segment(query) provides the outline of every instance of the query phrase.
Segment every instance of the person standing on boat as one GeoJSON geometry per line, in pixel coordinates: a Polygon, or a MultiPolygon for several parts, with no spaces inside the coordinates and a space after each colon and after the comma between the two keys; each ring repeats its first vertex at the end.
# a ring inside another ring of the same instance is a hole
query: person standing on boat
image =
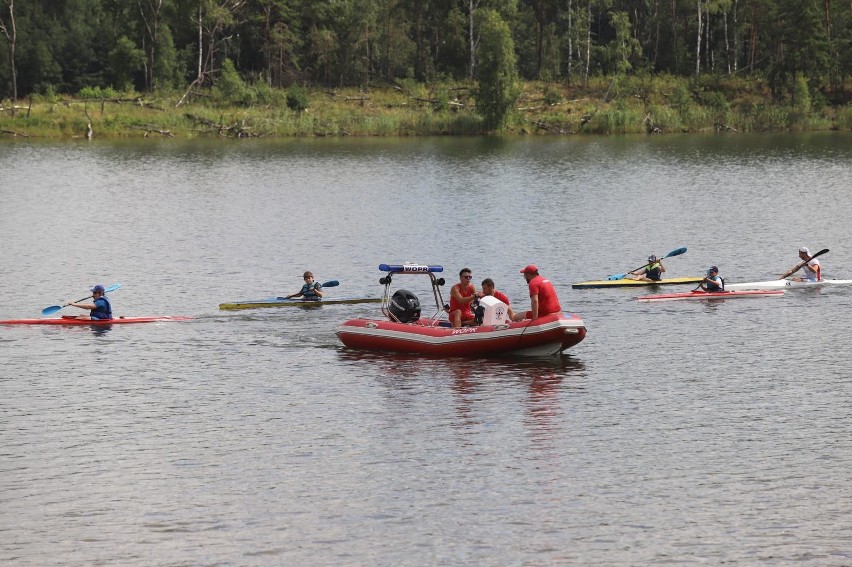
{"type": "Polygon", "coordinates": [[[658,259],[655,255],[648,256],[648,264],[640,269],[628,273],[626,277],[633,280],[649,282],[657,282],[662,279],[662,275],[666,270],[662,262],[662,259],[658,259]]]}
{"type": "Polygon", "coordinates": [[[517,321],[528,319],[535,320],[536,318],[555,313],[561,313],[562,309],[557,296],[556,291],[552,283],[539,274],[538,268],[534,265],[527,265],[524,269],[519,272],[523,275],[528,284],[531,303],[531,310],[523,314],[519,313],[512,320],[517,321]]]}
{"type": "Polygon", "coordinates": [[[76,318],[79,319],[104,320],[113,319],[110,302],[105,295],[105,288],[99,284],[90,289],[93,299],[93,303],[84,303],[72,302],[67,305],[77,307],[82,309],[86,309],[90,311],[89,316],[81,315],[76,318]]]}
{"type": "Polygon", "coordinates": [[[468,268],[463,268],[459,273],[460,281],[451,288],[449,312],[449,318],[454,328],[458,328],[464,325],[472,325],[474,321],[474,315],[472,311],[471,304],[477,297],[475,286],[471,283],[472,277],[472,271],[468,268]]]}
{"type": "Polygon", "coordinates": [[[809,249],[806,247],[801,247],[799,250],[799,257],[804,264],[799,269],[798,266],[790,269],[795,270],[801,269],[804,273],[804,277],[795,277],[791,279],[794,281],[804,281],[815,282],[821,280],[821,267],[819,259],[812,259],[809,249]]]}
{"type": "Polygon", "coordinates": [[[510,305],[510,302],[507,296],[501,292],[495,289],[494,281],[490,278],[486,278],[481,284],[482,290],[476,294],[479,299],[485,296],[492,296],[507,305],[507,314],[510,321],[513,320],[515,315],[513,310],[510,305]]]}
{"type": "Polygon", "coordinates": [[[700,289],[706,292],[715,292],[724,291],[724,281],[718,274],[718,269],[716,266],[712,266],[707,270],[707,274],[706,276],[699,285],[700,289]]]}
{"type": "Polygon", "coordinates": [[[318,301],[322,299],[323,293],[321,284],[315,281],[312,272],[306,271],[303,276],[305,283],[299,292],[286,296],[289,299],[300,297],[304,300],[309,301],[318,301]]]}

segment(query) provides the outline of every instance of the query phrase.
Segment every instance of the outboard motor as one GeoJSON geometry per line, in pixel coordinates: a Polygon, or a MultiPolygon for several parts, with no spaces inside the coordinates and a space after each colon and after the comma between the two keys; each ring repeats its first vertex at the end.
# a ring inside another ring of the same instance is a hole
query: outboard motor
{"type": "Polygon", "coordinates": [[[421,306],[418,298],[410,291],[403,289],[398,289],[392,296],[388,306],[390,314],[399,322],[406,323],[417,321],[420,317],[421,311],[421,306]]]}

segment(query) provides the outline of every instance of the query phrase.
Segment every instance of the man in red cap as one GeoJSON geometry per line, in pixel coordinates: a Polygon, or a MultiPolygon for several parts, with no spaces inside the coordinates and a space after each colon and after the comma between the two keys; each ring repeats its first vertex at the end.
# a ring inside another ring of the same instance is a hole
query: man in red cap
{"type": "Polygon", "coordinates": [[[515,320],[519,321],[525,319],[535,319],[539,317],[554,313],[561,313],[562,311],[555,289],[551,282],[539,274],[538,269],[535,265],[528,265],[520,272],[524,277],[528,284],[531,301],[531,310],[523,314],[519,313],[515,315],[515,320]]]}

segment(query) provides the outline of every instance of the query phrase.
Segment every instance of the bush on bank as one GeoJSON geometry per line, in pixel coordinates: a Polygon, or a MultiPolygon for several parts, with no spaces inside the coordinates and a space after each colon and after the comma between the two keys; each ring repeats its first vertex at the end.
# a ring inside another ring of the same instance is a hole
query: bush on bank
{"type": "MultiPolygon", "coordinates": [[[[211,137],[396,136],[446,135],[479,135],[487,132],[481,116],[476,112],[475,85],[462,83],[426,85],[407,80],[394,85],[346,89],[324,89],[293,86],[286,90],[271,88],[262,83],[250,86],[234,75],[212,89],[196,89],[187,92],[163,90],[145,94],[107,89],[82,89],[75,98],[59,96],[50,91],[18,102],[0,101],[0,137],[23,136],[38,138],[85,137],[90,125],[93,136],[104,138],[155,136],[188,138],[211,137]]],[[[614,78],[598,77],[583,85],[536,82],[520,83],[520,95],[500,132],[504,134],[529,134],[546,135],[705,132],[791,131],[852,129],[852,106],[832,107],[806,96],[806,89],[795,90],[789,100],[774,100],[766,83],[760,79],[702,76],[699,81],[656,74],[614,78]]]]}

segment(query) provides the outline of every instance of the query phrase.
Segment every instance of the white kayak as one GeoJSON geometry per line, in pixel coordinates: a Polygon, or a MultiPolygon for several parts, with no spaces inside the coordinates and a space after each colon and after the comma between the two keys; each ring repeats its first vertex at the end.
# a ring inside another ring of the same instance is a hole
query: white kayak
{"type": "Polygon", "coordinates": [[[783,280],[775,280],[756,282],[732,283],[725,282],[725,290],[732,290],[770,289],[779,289],[802,288],[818,286],[845,285],[852,285],[852,280],[838,280],[826,279],[814,282],[806,281],[798,281],[782,279],[783,280]]]}

